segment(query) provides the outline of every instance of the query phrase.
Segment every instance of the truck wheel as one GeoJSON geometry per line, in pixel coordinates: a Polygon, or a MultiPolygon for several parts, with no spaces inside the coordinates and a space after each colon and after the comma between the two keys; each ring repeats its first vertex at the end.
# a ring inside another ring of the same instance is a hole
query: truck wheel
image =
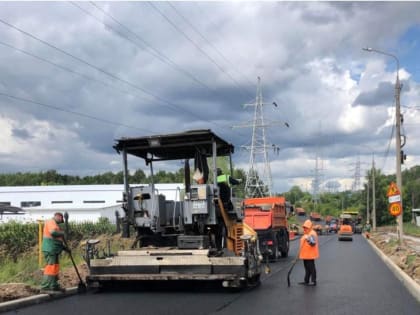
{"type": "Polygon", "coordinates": [[[289,240],[287,240],[286,243],[285,250],[281,251],[281,257],[285,258],[288,257],[289,247],[289,240]]]}
{"type": "Polygon", "coordinates": [[[279,249],[279,245],[278,241],[276,241],[273,247],[274,251],[273,255],[273,259],[276,261],[280,258],[281,254],[279,249]]]}
{"type": "Polygon", "coordinates": [[[281,257],[286,258],[284,257],[288,257],[289,247],[290,242],[289,240],[289,236],[287,232],[288,231],[283,231],[282,236],[278,235],[278,243],[282,245],[280,251],[281,249],[281,257]]]}

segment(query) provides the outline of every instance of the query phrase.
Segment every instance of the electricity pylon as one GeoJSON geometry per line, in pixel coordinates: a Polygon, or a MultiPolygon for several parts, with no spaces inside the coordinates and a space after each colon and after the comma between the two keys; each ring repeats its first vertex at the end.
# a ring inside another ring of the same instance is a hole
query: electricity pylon
{"type": "MultiPolygon", "coordinates": [[[[240,146],[250,151],[249,166],[245,186],[245,193],[246,197],[259,197],[270,196],[272,193],[272,178],[269,158],[268,157],[268,150],[273,149],[275,153],[278,153],[280,149],[277,145],[271,144],[272,145],[267,144],[266,135],[266,128],[274,124],[272,123],[266,123],[264,120],[263,110],[264,104],[262,95],[261,82],[260,76],[258,77],[258,81],[255,104],[245,104],[244,107],[252,106],[255,107],[254,112],[254,117],[253,122],[239,126],[233,126],[233,128],[238,127],[252,127],[252,132],[251,145],[245,146],[247,145],[240,146]]],[[[278,106],[274,101],[271,105],[278,106]]],[[[283,122],[288,127],[289,127],[289,123],[283,122]]]]}

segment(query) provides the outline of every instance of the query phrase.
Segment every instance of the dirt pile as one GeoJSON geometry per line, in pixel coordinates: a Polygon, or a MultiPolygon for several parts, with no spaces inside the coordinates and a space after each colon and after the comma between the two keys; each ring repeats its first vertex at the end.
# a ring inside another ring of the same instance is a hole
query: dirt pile
{"type": "MultiPolygon", "coordinates": [[[[40,294],[40,288],[32,286],[22,283],[7,283],[3,284],[0,284],[0,303],[8,301],[40,294]]],[[[79,283],[79,279],[76,272],[74,268],[68,268],[60,272],[59,279],[59,283],[62,288],[68,288],[77,287],[79,283]]],[[[83,281],[86,277],[88,273],[87,265],[84,263],[77,266],[78,270],[83,281]]],[[[39,283],[42,278],[42,271],[38,270],[34,276],[34,278],[39,279],[39,283]]]]}
{"type": "Polygon", "coordinates": [[[6,284],[0,284],[0,302],[5,302],[11,300],[15,300],[13,299],[28,297],[34,295],[39,294],[39,289],[30,286],[22,283],[8,283],[6,284]]]}
{"type": "Polygon", "coordinates": [[[419,251],[415,249],[418,244],[414,244],[414,241],[408,240],[404,240],[400,245],[396,237],[391,235],[387,232],[378,232],[370,235],[370,238],[381,251],[387,256],[409,276],[413,279],[420,285],[420,258],[419,251]]]}

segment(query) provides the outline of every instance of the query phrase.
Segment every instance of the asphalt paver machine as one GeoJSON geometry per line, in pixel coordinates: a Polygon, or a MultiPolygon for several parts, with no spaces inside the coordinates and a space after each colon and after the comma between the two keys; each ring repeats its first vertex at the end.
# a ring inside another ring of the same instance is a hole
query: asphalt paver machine
{"type": "Polygon", "coordinates": [[[120,281],[173,281],[182,280],[205,281],[219,281],[223,287],[243,288],[258,284],[262,268],[262,257],[259,251],[258,237],[254,230],[243,222],[243,204],[240,199],[232,198],[229,202],[220,198],[220,187],[217,182],[217,157],[229,157],[230,162],[234,149],[233,145],[225,141],[210,130],[192,130],[180,133],[131,138],[122,138],[116,141],[114,148],[122,157],[124,179],[123,208],[125,215],[120,219],[123,237],[130,237],[131,230],[135,232],[133,246],[128,250],[122,250],[113,255],[99,258],[89,254],[95,252],[96,241],[88,241],[87,259],[89,271],[86,281],[90,288],[120,281]],[[169,200],[156,189],[153,182],[146,186],[131,186],[128,181],[128,160],[134,157],[143,159],[150,168],[150,177],[154,178],[153,163],[178,160],[184,163],[184,184],[176,200],[169,200]],[[197,184],[193,179],[192,174],[198,172],[201,176],[197,184]]]}

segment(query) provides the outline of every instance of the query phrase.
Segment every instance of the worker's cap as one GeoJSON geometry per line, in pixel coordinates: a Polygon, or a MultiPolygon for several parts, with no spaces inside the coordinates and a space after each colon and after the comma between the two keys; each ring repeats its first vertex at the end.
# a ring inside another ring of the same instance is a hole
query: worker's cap
{"type": "Polygon", "coordinates": [[[150,199],[151,197],[149,193],[143,193],[139,192],[141,193],[136,194],[134,198],[132,199],[137,200],[143,200],[150,199]]]}
{"type": "Polygon", "coordinates": [[[55,215],[53,216],[61,216],[63,219],[63,213],[61,212],[57,212],[53,214],[55,215]]]}
{"type": "Polygon", "coordinates": [[[306,220],[302,226],[304,228],[306,228],[311,229],[312,227],[312,223],[309,219],[307,220],[306,220]]]}
{"type": "Polygon", "coordinates": [[[217,168],[217,175],[221,175],[223,173],[221,168],[217,168]]]}

